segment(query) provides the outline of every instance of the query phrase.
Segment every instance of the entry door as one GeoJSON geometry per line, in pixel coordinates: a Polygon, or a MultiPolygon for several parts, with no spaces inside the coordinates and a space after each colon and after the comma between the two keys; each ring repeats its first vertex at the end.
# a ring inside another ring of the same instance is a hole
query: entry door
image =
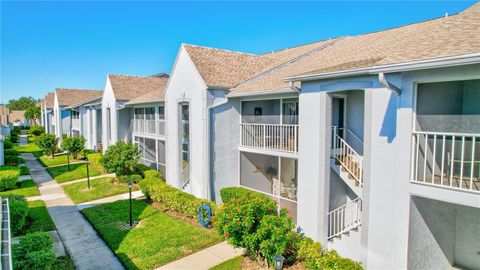
{"type": "Polygon", "coordinates": [[[332,104],[332,126],[337,127],[337,134],[339,134],[341,138],[345,137],[343,136],[345,132],[344,127],[345,129],[345,97],[333,97],[332,104]]]}

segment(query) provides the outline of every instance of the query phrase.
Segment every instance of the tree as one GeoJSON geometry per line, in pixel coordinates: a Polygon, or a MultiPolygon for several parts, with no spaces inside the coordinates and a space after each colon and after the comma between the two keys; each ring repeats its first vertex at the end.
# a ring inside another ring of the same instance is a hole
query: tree
{"type": "Polygon", "coordinates": [[[139,154],[138,149],[136,145],[130,143],[126,143],[122,141],[118,141],[115,145],[110,146],[105,153],[105,154],[100,160],[101,165],[110,173],[114,173],[118,176],[132,174],[137,163],[139,159],[139,154]]]}
{"type": "Polygon", "coordinates": [[[21,97],[17,100],[14,99],[10,100],[9,101],[6,106],[9,110],[26,110],[31,107],[35,107],[38,101],[32,97],[30,96],[28,97],[21,97]]]}
{"type": "Polygon", "coordinates": [[[44,154],[51,155],[53,160],[54,158],[54,154],[57,152],[58,148],[58,144],[59,138],[52,134],[42,134],[36,141],[35,143],[46,153],[44,154]]]}
{"type": "Polygon", "coordinates": [[[43,134],[44,132],[45,134],[45,130],[44,127],[40,126],[37,126],[30,128],[31,135],[32,134],[36,137],[37,137],[43,134]]]}
{"type": "Polygon", "coordinates": [[[79,137],[75,137],[69,138],[64,139],[61,145],[62,149],[67,150],[71,153],[73,158],[77,159],[78,154],[84,149],[86,141],[84,137],[80,136],[79,137]]]}
{"type": "Polygon", "coordinates": [[[30,120],[33,126],[36,126],[37,122],[37,120],[41,118],[41,108],[37,106],[33,106],[35,107],[30,107],[25,110],[24,115],[26,120],[30,120]]]}

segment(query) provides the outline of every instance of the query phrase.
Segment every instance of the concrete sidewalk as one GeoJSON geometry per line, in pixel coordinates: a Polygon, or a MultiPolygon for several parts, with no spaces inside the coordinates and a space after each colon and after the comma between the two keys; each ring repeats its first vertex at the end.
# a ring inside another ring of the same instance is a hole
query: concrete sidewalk
{"type": "MultiPolygon", "coordinates": [[[[82,209],[93,207],[102,204],[113,202],[120,200],[124,200],[129,198],[129,193],[123,193],[125,194],[120,194],[91,201],[78,204],[77,203],[77,208],[80,210],[84,210],[82,209]]],[[[143,193],[139,190],[137,191],[133,191],[132,194],[132,199],[143,197],[143,193]]]]}
{"type": "Polygon", "coordinates": [[[240,249],[235,249],[225,241],[220,243],[175,261],[156,269],[157,270],[207,270],[223,262],[233,258],[244,254],[244,250],[240,249]]]}
{"type": "MultiPolygon", "coordinates": [[[[33,179],[39,188],[41,194],[40,198],[44,199],[48,210],[57,228],[57,230],[76,268],[80,270],[86,269],[90,270],[107,269],[124,269],[121,263],[80,212],[71,200],[64,192],[62,188],[50,175],[35,157],[30,153],[21,154],[24,159],[33,179]]],[[[27,141],[23,139],[22,135],[21,142],[27,141]]]]}
{"type": "MultiPolygon", "coordinates": [[[[72,181],[65,182],[58,184],[61,186],[63,186],[80,182],[83,182],[88,180],[87,178],[83,178],[81,179],[74,180],[72,181]]],[[[113,174],[107,174],[101,175],[90,177],[90,180],[92,180],[100,178],[111,177],[115,177],[115,174],[111,173],[113,174]]]]}

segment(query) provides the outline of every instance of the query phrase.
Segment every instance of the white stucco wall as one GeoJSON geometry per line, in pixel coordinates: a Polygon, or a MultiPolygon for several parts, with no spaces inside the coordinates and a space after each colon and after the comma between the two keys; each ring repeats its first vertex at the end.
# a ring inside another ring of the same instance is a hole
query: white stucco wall
{"type": "Polygon", "coordinates": [[[117,140],[118,136],[117,127],[117,102],[112,89],[108,76],[107,77],[105,89],[103,93],[101,109],[102,113],[102,140],[103,152],[107,149],[109,145],[114,144],[117,140]],[[108,138],[107,110],[110,107],[110,139],[108,138]]]}
{"type": "Polygon", "coordinates": [[[179,188],[183,188],[180,182],[181,164],[179,141],[180,137],[179,132],[179,102],[189,102],[190,116],[190,181],[185,191],[189,192],[198,197],[204,198],[208,198],[209,190],[209,185],[208,164],[207,159],[208,155],[207,138],[207,88],[183,47],[181,47],[178,54],[166,91],[165,100],[165,109],[167,125],[166,132],[166,138],[167,142],[166,151],[167,161],[166,181],[170,184],[179,188]]]}

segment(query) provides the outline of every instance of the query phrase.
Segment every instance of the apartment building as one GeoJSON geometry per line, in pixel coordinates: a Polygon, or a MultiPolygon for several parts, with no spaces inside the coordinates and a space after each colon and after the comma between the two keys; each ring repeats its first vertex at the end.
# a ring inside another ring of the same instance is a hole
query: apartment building
{"type": "Polygon", "coordinates": [[[85,97],[79,102],[66,108],[70,111],[72,118],[71,132],[72,136],[83,136],[85,139],[85,148],[97,151],[97,150],[101,150],[101,131],[102,127],[101,104],[103,94],[102,90],[96,97],[85,97]]]}
{"type": "Polygon", "coordinates": [[[59,144],[61,144],[63,135],[70,136],[75,136],[80,135],[80,116],[79,111],[69,109],[70,106],[80,103],[83,101],[92,99],[102,95],[102,91],[98,90],[73,89],[61,88],[56,88],[53,109],[53,116],[54,134],[61,139],[59,139],[59,144]]]}
{"type": "Polygon", "coordinates": [[[55,97],[55,93],[54,92],[50,92],[42,99],[41,103],[42,119],[42,125],[44,128],[46,133],[48,133],[55,134],[54,127],[53,113],[53,109],[55,97]]]}

